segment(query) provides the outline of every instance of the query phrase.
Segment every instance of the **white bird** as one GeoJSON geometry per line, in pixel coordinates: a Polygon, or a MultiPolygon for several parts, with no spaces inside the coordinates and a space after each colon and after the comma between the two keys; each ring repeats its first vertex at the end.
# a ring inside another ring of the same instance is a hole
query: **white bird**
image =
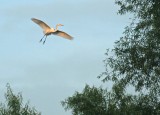
{"type": "Polygon", "coordinates": [[[64,26],[61,24],[57,24],[55,30],[54,28],[50,28],[47,24],[40,20],[33,18],[31,18],[31,20],[40,26],[43,30],[44,35],[41,39],[40,42],[42,41],[45,36],[45,40],[43,41],[43,45],[45,43],[47,36],[52,34],[60,36],[67,39],[72,40],[73,38],[73,37],[66,33],[62,31],[58,30],[58,26],[64,26]]]}

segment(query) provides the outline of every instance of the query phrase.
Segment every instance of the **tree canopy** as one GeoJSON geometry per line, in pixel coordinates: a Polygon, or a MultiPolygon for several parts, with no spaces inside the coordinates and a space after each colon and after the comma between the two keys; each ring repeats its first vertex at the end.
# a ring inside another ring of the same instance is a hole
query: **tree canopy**
{"type": "Polygon", "coordinates": [[[82,93],[76,92],[73,96],[68,98],[64,101],[62,101],[62,105],[64,106],[66,110],[69,109],[73,109],[72,113],[74,114],[72,115],[104,115],[107,111],[106,93],[106,91],[101,88],[97,88],[93,86],[94,87],[88,87],[90,86],[86,85],[82,93]]]}
{"type": "Polygon", "coordinates": [[[5,103],[2,103],[1,101],[0,106],[0,115],[41,115],[36,109],[32,107],[33,108],[29,107],[29,103],[23,104],[23,99],[21,93],[18,93],[17,95],[13,93],[12,89],[10,87],[8,83],[7,88],[7,92],[5,94],[5,99],[6,99],[5,103]]]}
{"type": "Polygon", "coordinates": [[[113,55],[108,55],[108,56],[105,61],[106,66],[106,70],[101,77],[103,76],[105,78],[102,80],[106,81],[110,80],[114,82],[116,84],[113,86],[121,86],[121,89],[125,90],[125,89],[128,85],[132,85],[135,89],[137,91],[141,91],[146,90],[151,94],[159,96],[160,94],[160,20],[160,1],[158,0],[116,0],[116,4],[120,5],[120,10],[117,12],[122,15],[128,13],[134,14],[133,15],[133,16],[131,24],[125,28],[124,35],[124,36],[120,38],[121,39],[115,42],[115,46],[112,50],[113,55]]]}

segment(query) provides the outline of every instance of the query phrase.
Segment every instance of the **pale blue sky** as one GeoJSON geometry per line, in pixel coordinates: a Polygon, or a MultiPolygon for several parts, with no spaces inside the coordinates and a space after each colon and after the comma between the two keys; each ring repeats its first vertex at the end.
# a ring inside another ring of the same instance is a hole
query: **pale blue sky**
{"type": "Polygon", "coordinates": [[[114,0],[20,0],[14,0],[10,1],[2,0],[0,6],[0,15],[1,19],[0,24],[1,28],[0,47],[0,93],[1,91],[0,99],[3,99],[3,95],[6,90],[6,83],[9,83],[15,92],[22,92],[25,101],[29,100],[32,107],[33,106],[44,115],[49,115],[53,114],[62,115],[71,115],[71,113],[64,110],[59,102],[70,96],[76,91],[80,91],[84,88],[85,84],[100,86],[103,83],[96,77],[105,70],[103,61],[105,58],[105,53],[107,48],[112,48],[115,41],[121,37],[125,26],[129,23],[128,18],[130,17],[117,15],[118,6],[114,4],[114,0]],[[74,41],[70,41],[56,36],[48,36],[45,46],[39,42],[39,41],[43,35],[41,28],[31,21],[31,17],[37,18],[42,20],[52,27],[59,23],[65,25],[59,29],[68,33],[74,37],[74,41]]]}

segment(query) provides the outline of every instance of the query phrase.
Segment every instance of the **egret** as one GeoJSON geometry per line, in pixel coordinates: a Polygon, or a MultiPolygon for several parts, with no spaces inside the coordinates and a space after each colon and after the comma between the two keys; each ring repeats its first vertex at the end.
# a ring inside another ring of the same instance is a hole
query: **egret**
{"type": "Polygon", "coordinates": [[[40,26],[43,30],[44,35],[40,40],[41,43],[44,37],[46,39],[43,41],[43,45],[46,41],[47,36],[52,34],[55,35],[65,38],[71,40],[73,39],[73,37],[66,33],[62,31],[58,30],[58,26],[64,26],[61,24],[57,24],[55,29],[48,26],[47,24],[40,20],[39,19],[31,18],[31,20],[40,26]]]}

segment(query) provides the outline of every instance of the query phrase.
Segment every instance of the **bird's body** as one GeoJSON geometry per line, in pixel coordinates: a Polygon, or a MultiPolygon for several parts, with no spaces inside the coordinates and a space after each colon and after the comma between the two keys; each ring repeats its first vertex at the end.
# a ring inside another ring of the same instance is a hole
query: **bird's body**
{"type": "Polygon", "coordinates": [[[40,26],[43,30],[44,35],[40,41],[40,43],[45,36],[45,39],[43,43],[44,44],[46,40],[47,36],[52,34],[60,36],[67,39],[72,40],[73,38],[73,37],[66,33],[62,31],[58,30],[58,26],[64,26],[61,24],[57,24],[55,30],[54,28],[50,28],[47,24],[40,20],[33,18],[31,20],[40,26]]]}

